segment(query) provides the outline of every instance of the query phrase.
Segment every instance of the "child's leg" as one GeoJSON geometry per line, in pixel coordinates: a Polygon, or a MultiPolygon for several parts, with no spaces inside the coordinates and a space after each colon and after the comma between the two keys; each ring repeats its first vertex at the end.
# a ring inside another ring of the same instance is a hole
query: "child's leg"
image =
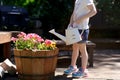
{"type": "Polygon", "coordinates": [[[78,71],[76,64],[77,58],[78,58],[79,50],[79,45],[77,44],[73,44],[73,49],[72,56],[71,63],[67,70],[64,71],[64,74],[68,74],[67,75],[78,71]]]}
{"type": "MultiPolygon", "coordinates": [[[[88,38],[89,33],[89,29],[88,29],[84,30],[84,31],[82,35],[82,40],[79,44],[79,49],[81,53],[81,56],[82,60],[81,58],[82,63],[81,66],[82,66],[81,69],[82,67],[84,71],[87,67],[88,59],[88,55],[86,47],[86,45],[88,38]]],[[[81,34],[82,31],[83,30],[79,30],[81,34]]]]}
{"type": "Polygon", "coordinates": [[[88,75],[87,66],[88,60],[88,56],[86,48],[86,44],[85,43],[81,43],[80,45],[79,43],[80,53],[81,51],[82,61],[81,59],[82,63],[81,66],[78,71],[72,74],[72,77],[80,77],[78,78],[83,77],[87,77],[88,75]]]}
{"type": "Polygon", "coordinates": [[[81,66],[84,71],[87,67],[88,61],[88,55],[86,47],[86,43],[81,43],[79,47],[80,53],[81,51],[81,57],[82,55],[81,59],[82,57],[82,64],[81,65],[83,66],[81,66]]]}
{"type": "Polygon", "coordinates": [[[79,45],[77,44],[73,44],[73,49],[71,62],[71,66],[75,67],[76,66],[76,62],[79,54],[79,45]]]}

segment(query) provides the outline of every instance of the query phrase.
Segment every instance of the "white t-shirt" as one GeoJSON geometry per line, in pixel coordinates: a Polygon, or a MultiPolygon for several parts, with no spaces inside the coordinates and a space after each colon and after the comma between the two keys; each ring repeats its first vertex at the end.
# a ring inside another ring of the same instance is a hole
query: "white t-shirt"
{"type": "MultiPolygon", "coordinates": [[[[76,0],[75,3],[74,11],[73,14],[74,12],[73,19],[74,20],[79,19],[77,18],[86,14],[90,11],[87,7],[87,5],[89,5],[93,4],[93,0],[76,0]]],[[[89,29],[88,22],[89,24],[89,18],[85,19],[82,23],[79,24],[73,23],[73,27],[75,27],[79,29],[89,29]]]]}

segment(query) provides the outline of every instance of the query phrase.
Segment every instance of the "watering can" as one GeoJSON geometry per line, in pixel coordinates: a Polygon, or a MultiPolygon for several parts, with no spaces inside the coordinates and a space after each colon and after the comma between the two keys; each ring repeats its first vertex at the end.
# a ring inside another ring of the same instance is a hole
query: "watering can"
{"type": "Polygon", "coordinates": [[[70,45],[78,42],[82,40],[81,36],[77,28],[69,28],[65,30],[65,36],[62,35],[56,32],[55,33],[55,29],[50,30],[49,32],[53,34],[62,40],[67,44],[65,45],[70,45]]]}

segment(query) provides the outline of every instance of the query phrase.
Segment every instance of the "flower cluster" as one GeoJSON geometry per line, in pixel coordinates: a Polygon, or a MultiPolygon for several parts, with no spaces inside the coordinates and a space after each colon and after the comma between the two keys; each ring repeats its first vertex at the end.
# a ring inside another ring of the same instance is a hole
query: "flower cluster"
{"type": "Polygon", "coordinates": [[[34,33],[29,33],[27,34],[23,32],[21,32],[21,33],[17,35],[17,38],[13,37],[11,39],[13,42],[16,50],[17,49],[21,49],[24,50],[22,49],[27,50],[52,50],[56,48],[56,44],[53,40],[45,39],[45,40],[40,36],[34,33]]]}

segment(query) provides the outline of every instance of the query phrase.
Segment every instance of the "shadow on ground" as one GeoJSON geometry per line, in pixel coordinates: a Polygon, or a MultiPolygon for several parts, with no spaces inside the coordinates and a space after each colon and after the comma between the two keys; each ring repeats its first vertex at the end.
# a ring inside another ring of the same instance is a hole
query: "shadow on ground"
{"type": "MultiPolygon", "coordinates": [[[[6,73],[2,79],[3,80],[19,80],[18,77],[18,75],[11,75],[7,73],[6,73]]],[[[68,77],[65,75],[59,75],[55,76],[52,80],[73,80],[73,78],[72,77],[68,77]]]]}
{"type": "Polygon", "coordinates": [[[98,50],[99,51],[95,52],[97,54],[94,54],[94,61],[95,67],[93,68],[100,68],[101,66],[105,68],[108,68],[112,70],[119,70],[120,69],[119,65],[120,67],[120,62],[119,64],[120,60],[120,50],[111,50],[107,51],[109,50],[103,50],[105,51],[101,50],[102,51],[98,50]]]}

